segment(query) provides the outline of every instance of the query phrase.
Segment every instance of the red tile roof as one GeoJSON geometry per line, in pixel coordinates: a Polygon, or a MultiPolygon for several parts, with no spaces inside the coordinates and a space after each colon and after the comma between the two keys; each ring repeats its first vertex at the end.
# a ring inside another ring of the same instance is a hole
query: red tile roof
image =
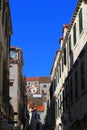
{"type": "Polygon", "coordinates": [[[36,106],[37,111],[44,111],[45,110],[44,105],[40,106],[36,106]]]}
{"type": "Polygon", "coordinates": [[[36,108],[38,112],[39,111],[44,111],[45,109],[44,105],[40,105],[36,106],[31,103],[29,104],[29,108],[36,108]]]}
{"type": "Polygon", "coordinates": [[[29,81],[38,81],[40,83],[51,83],[51,78],[47,76],[43,76],[45,77],[36,77],[26,78],[26,82],[29,81]]]}
{"type": "Polygon", "coordinates": [[[40,77],[33,77],[31,78],[26,78],[26,81],[39,81],[40,77]]]}

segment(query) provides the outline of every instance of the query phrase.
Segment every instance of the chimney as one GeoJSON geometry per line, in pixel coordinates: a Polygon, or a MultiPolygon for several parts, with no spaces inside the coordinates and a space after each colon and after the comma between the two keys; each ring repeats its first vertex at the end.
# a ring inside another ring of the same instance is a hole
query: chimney
{"type": "Polygon", "coordinates": [[[67,30],[68,30],[69,25],[68,24],[64,24],[63,26],[63,30],[62,33],[64,34],[64,38],[65,38],[67,30]]]}

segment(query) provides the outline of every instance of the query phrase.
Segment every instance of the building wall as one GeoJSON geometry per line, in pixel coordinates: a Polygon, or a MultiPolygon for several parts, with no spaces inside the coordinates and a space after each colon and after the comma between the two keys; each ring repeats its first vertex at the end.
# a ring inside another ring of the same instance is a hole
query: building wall
{"type": "Polygon", "coordinates": [[[11,46],[10,49],[10,68],[9,66],[10,74],[9,78],[10,82],[10,86],[9,90],[11,99],[11,101],[10,101],[14,111],[14,120],[13,120],[15,128],[16,127],[21,127],[21,125],[24,125],[24,111],[25,113],[23,106],[24,108],[23,104],[24,102],[23,98],[24,94],[24,89],[22,88],[26,86],[23,85],[26,85],[22,82],[24,82],[23,79],[24,81],[22,73],[23,60],[22,57],[23,53],[22,55],[22,50],[20,48],[14,47],[11,46]]]}
{"type": "MultiPolygon", "coordinates": [[[[10,16],[10,9],[8,0],[7,1],[1,0],[0,3],[0,119],[1,117],[3,122],[4,117],[3,117],[4,115],[8,123],[9,115],[10,115],[9,110],[9,49],[10,41],[10,37],[12,33],[11,17],[10,16]]],[[[2,129],[1,126],[2,122],[1,124],[1,118],[0,121],[0,129],[2,129]]]]}
{"type": "Polygon", "coordinates": [[[39,81],[35,80],[37,81],[27,81],[27,87],[30,86],[34,85],[39,86],[39,81]]]}
{"type": "MultiPolygon", "coordinates": [[[[86,128],[87,128],[87,102],[86,104],[87,96],[87,84],[86,86],[87,82],[86,79],[87,73],[86,75],[87,67],[87,60],[86,62],[87,56],[87,51],[86,53],[87,47],[87,43],[86,45],[86,51],[83,47],[84,52],[82,55],[77,58],[78,62],[75,66],[75,68],[73,70],[69,75],[68,80],[72,81],[71,80],[73,81],[68,85],[69,87],[73,86],[72,90],[73,91],[69,93],[68,91],[68,95],[71,95],[70,96],[70,97],[68,96],[67,98],[67,103],[68,101],[67,107],[65,104],[64,107],[64,114],[65,114],[67,118],[66,119],[67,123],[63,125],[67,128],[70,129],[70,127],[76,127],[72,129],[75,129],[77,127],[79,129],[83,129],[86,128]],[[83,119],[84,121],[84,117],[86,122],[82,122],[83,119]],[[76,71],[77,73],[77,78],[76,78],[75,79],[76,75],[76,71]],[[79,127],[78,123],[79,125],[79,122],[81,126],[80,127],[80,128],[79,127]],[[76,86],[77,84],[77,88],[76,90],[76,86]],[[77,79],[77,81],[75,80],[77,79]]],[[[66,84],[65,85],[66,87],[66,84]]]]}
{"type": "MultiPolygon", "coordinates": [[[[87,67],[86,68],[87,62],[86,60],[87,56],[87,26],[86,28],[87,22],[86,16],[87,14],[87,2],[84,0],[80,1],[78,1],[74,12],[73,16],[69,25],[64,25],[63,29],[64,37],[61,41],[61,51],[59,56],[56,62],[57,64],[53,63],[53,69],[51,70],[51,74],[53,78],[53,81],[55,78],[56,82],[55,91],[53,91],[53,98],[54,96],[56,100],[55,103],[55,114],[56,124],[55,129],[61,130],[62,129],[67,130],[71,129],[70,130],[82,129],[85,129],[87,126],[87,111],[86,113],[87,105],[86,101],[87,99],[87,95],[86,91],[87,91],[86,79],[87,73],[86,75],[87,67]],[[81,26],[81,19],[79,18],[82,18],[82,29],[81,26]],[[75,39],[75,35],[76,33],[76,37],[75,39]],[[84,121],[85,119],[85,123],[83,123],[84,121]],[[82,15],[81,13],[82,10],[82,15]],[[79,25],[80,22],[80,27],[79,25]],[[71,41],[70,39],[71,36],[71,41]],[[70,45],[71,42],[71,47],[70,45]],[[76,29],[75,27],[76,25],[76,29]],[[62,59],[63,57],[63,61],[62,59]]],[[[51,104],[53,101],[51,96],[51,98],[51,104]]]]}
{"type": "Polygon", "coordinates": [[[43,93],[45,97],[48,97],[49,93],[50,83],[40,83],[40,92],[41,94],[43,90],[45,92],[43,93]]]}
{"type": "Polygon", "coordinates": [[[18,121],[18,101],[19,93],[18,94],[19,84],[19,76],[17,75],[19,75],[18,71],[19,73],[18,68],[18,64],[9,64],[11,65],[10,70],[10,80],[13,80],[13,84],[14,85],[10,86],[10,97],[12,97],[11,102],[11,103],[13,107],[14,112],[16,112],[17,114],[17,115],[14,116],[14,121],[18,121]]]}
{"type": "Polygon", "coordinates": [[[0,89],[0,106],[2,106],[2,96],[3,84],[3,70],[2,72],[3,68],[3,55],[2,46],[0,42],[0,86],[1,84],[0,89]]]}

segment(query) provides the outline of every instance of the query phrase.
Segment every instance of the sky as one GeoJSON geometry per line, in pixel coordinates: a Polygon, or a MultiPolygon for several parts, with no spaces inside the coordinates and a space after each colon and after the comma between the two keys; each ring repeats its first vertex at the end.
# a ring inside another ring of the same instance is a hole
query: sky
{"type": "Polygon", "coordinates": [[[62,32],[63,24],[69,24],[71,20],[77,1],[77,0],[32,0],[9,0],[10,4],[11,17],[12,21],[12,25],[13,33],[11,37],[11,46],[15,46],[21,48],[23,51],[23,61],[24,59],[23,74],[27,77],[33,77],[46,76],[50,76],[50,72],[53,64],[54,58],[56,54],[56,51],[61,48],[60,47],[59,40],[60,36],[63,36],[62,32]]]}

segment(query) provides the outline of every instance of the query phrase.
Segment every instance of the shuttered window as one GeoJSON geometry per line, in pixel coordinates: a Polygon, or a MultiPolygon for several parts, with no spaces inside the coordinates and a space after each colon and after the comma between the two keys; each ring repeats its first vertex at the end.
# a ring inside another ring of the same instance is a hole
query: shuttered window
{"type": "Polygon", "coordinates": [[[5,14],[6,4],[7,3],[3,0],[3,5],[2,10],[3,8],[2,13],[2,23],[4,26],[5,14]]]}
{"type": "Polygon", "coordinates": [[[59,70],[58,72],[58,84],[59,82],[59,70]]]}
{"type": "Polygon", "coordinates": [[[75,73],[75,77],[74,75],[75,81],[75,96],[77,99],[78,95],[78,71],[76,69],[75,73]]]}
{"type": "Polygon", "coordinates": [[[73,44],[76,45],[76,22],[73,27],[73,44]]]}
{"type": "Polygon", "coordinates": [[[60,65],[60,79],[61,77],[61,63],[60,65]]]}
{"type": "Polygon", "coordinates": [[[62,56],[62,73],[64,69],[64,58],[62,56]]]}
{"type": "Polygon", "coordinates": [[[66,65],[66,48],[64,48],[64,65],[66,65]]]}
{"type": "Polygon", "coordinates": [[[81,90],[85,89],[85,76],[84,65],[84,61],[82,61],[80,66],[81,74],[81,90]]]}
{"type": "Polygon", "coordinates": [[[0,12],[1,10],[1,0],[0,1],[0,12]]]}
{"type": "Polygon", "coordinates": [[[71,34],[69,37],[69,54],[70,54],[72,49],[71,48],[71,34]]]}
{"type": "Polygon", "coordinates": [[[83,25],[82,12],[82,7],[79,13],[79,33],[81,33],[83,29],[83,25]]]}

